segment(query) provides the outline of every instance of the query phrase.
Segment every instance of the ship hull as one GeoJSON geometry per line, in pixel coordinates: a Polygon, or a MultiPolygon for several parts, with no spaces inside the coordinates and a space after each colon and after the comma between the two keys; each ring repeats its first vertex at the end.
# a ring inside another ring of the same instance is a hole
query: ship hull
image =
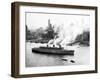
{"type": "Polygon", "coordinates": [[[55,55],[53,54],[60,55],[74,55],[74,50],[67,50],[56,48],[32,48],[32,52],[45,54],[52,54],[55,55]]]}

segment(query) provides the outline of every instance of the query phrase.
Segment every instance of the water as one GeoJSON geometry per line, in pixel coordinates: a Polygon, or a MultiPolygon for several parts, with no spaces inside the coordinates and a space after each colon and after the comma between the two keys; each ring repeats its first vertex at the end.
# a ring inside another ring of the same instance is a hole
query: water
{"type": "Polygon", "coordinates": [[[41,44],[36,45],[33,43],[27,42],[26,45],[26,51],[25,55],[26,53],[25,59],[26,67],[32,67],[47,66],[55,66],[70,65],[80,65],[89,64],[90,56],[89,58],[90,54],[90,48],[86,46],[82,46],[76,45],[78,46],[74,46],[70,47],[73,48],[75,50],[74,55],[75,56],[61,55],[56,55],[42,54],[33,53],[32,50],[33,47],[38,46],[41,44]],[[74,63],[70,61],[73,60],[74,62],[74,63]],[[62,60],[63,59],[65,60],[62,60]]]}

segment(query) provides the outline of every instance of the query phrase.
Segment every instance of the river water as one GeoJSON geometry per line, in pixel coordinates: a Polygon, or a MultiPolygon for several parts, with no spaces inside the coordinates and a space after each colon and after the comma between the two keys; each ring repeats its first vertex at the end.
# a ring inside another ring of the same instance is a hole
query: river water
{"type": "MultiPolygon", "coordinates": [[[[39,46],[42,44],[35,45],[35,43],[26,42],[26,48],[25,59],[25,63],[26,67],[32,67],[47,66],[55,66],[70,65],[80,65],[89,64],[90,60],[89,62],[90,58],[90,47],[88,46],[82,46],[76,45],[71,47],[71,49],[72,47],[74,51],[75,49],[74,56],[62,55],[56,55],[42,54],[33,53],[32,50],[33,47],[39,46]],[[72,59],[74,62],[71,62],[72,59]]],[[[70,47],[68,48],[70,49],[70,47]]]]}

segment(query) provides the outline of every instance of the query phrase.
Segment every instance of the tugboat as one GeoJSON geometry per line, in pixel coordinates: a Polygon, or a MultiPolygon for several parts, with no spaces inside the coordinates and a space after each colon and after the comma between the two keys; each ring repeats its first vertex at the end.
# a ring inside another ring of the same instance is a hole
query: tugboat
{"type": "Polygon", "coordinates": [[[55,55],[53,54],[58,55],[74,55],[74,50],[66,50],[62,47],[61,46],[60,44],[59,49],[57,46],[56,48],[54,44],[53,47],[49,47],[47,44],[47,47],[42,47],[42,46],[38,48],[32,48],[32,52],[46,54],[50,54],[55,55]]]}

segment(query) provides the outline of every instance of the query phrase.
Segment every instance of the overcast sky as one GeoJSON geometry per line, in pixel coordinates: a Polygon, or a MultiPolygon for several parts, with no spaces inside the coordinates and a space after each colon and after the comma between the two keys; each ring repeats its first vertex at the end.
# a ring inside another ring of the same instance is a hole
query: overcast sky
{"type": "Polygon", "coordinates": [[[68,25],[69,24],[73,24],[78,26],[76,27],[80,27],[80,25],[82,29],[84,27],[85,28],[89,26],[89,16],[77,15],[66,15],[68,14],[64,15],[54,14],[50,14],[36,13],[26,13],[26,23],[30,29],[33,29],[41,27],[46,27],[48,24],[48,19],[50,19],[51,23],[55,25],[59,25],[64,24],[62,25],[66,26],[67,29],[68,25]]]}
{"type": "Polygon", "coordinates": [[[26,13],[26,25],[27,25],[29,29],[34,30],[40,27],[46,28],[48,25],[48,19],[50,19],[51,23],[52,24],[56,26],[54,27],[60,26],[60,24],[63,28],[63,31],[67,33],[67,32],[71,31],[75,33],[73,34],[77,34],[81,32],[85,29],[89,29],[90,25],[90,21],[89,23],[90,19],[90,18],[89,14],[88,16],[82,15],[69,15],[65,14],[67,15],[54,14],[50,14],[36,13],[26,13]]]}

